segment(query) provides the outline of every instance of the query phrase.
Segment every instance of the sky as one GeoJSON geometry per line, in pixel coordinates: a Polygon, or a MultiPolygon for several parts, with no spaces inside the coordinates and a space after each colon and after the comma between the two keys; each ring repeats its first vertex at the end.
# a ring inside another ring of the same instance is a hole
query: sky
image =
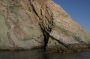
{"type": "Polygon", "coordinates": [[[62,7],[71,17],[83,27],[84,27],[86,31],[90,33],[90,0],[53,0],[62,7]]]}

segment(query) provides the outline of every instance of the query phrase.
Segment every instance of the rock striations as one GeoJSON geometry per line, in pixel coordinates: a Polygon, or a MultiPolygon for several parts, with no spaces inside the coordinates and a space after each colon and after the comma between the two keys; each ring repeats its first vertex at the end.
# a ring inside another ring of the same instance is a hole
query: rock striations
{"type": "Polygon", "coordinates": [[[74,51],[83,50],[89,48],[90,39],[89,36],[85,30],[77,23],[73,20],[72,19],[61,7],[56,4],[51,0],[0,0],[0,49],[2,50],[6,50],[6,49],[10,50],[25,49],[30,49],[43,48],[48,51],[55,51],[61,52],[74,51]]]}

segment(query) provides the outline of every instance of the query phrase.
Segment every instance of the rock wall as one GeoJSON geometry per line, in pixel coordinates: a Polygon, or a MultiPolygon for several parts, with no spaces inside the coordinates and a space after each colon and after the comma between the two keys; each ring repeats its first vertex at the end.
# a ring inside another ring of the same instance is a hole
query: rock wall
{"type": "Polygon", "coordinates": [[[42,48],[42,47],[47,50],[63,51],[71,50],[75,51],[81,48],[86,48],[90,47],[88,45],[90,41],[90,37],[89,39],[87,32],[76,22],[64,11],[62,7],[58,6],[57,4],[50,0],[0,0],[0,49],[11,49],[9,50],[18,49],[29,49],[38,48],[42,48]]]}

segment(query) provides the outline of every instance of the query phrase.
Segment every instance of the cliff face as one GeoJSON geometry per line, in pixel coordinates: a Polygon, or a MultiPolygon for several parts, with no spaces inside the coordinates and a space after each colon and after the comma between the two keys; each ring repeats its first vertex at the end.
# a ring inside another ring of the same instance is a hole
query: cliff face
{"type": "Polygon", "coordinates": [[[89,42],[90,40],[89,40],[87,32],[85,32],[85,30],[69,16],[68,15],[63,9],[52,1],[50,0],[0,0],[0,49],[30,49],[44,47],[44,49],[51,50],[53,50],[57,51],[57,50],[61,51],[68,50],[78,50],[75,48],[84,48],[88,47],[89,42]],[[76,49],[73,49],[74,48],[76,49]]]}

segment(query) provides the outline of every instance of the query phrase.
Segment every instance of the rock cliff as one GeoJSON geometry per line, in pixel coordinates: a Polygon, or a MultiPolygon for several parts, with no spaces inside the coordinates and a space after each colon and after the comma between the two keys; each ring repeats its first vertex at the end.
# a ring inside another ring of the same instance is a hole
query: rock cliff
{"type": "Polygon", "coordinates": [[[62,7],[59,6],[51,0],[0,0],[0,49],[7,49],[11,50],[22,49],[27,49],[40,48],[44,47],[43,48],[49,51],[60,51],[58,52],[72,51],[83,50],[84,48],[88,48],[89,46],[90,39],[86,31],[76,22],[64,11],[62,7]]]}

